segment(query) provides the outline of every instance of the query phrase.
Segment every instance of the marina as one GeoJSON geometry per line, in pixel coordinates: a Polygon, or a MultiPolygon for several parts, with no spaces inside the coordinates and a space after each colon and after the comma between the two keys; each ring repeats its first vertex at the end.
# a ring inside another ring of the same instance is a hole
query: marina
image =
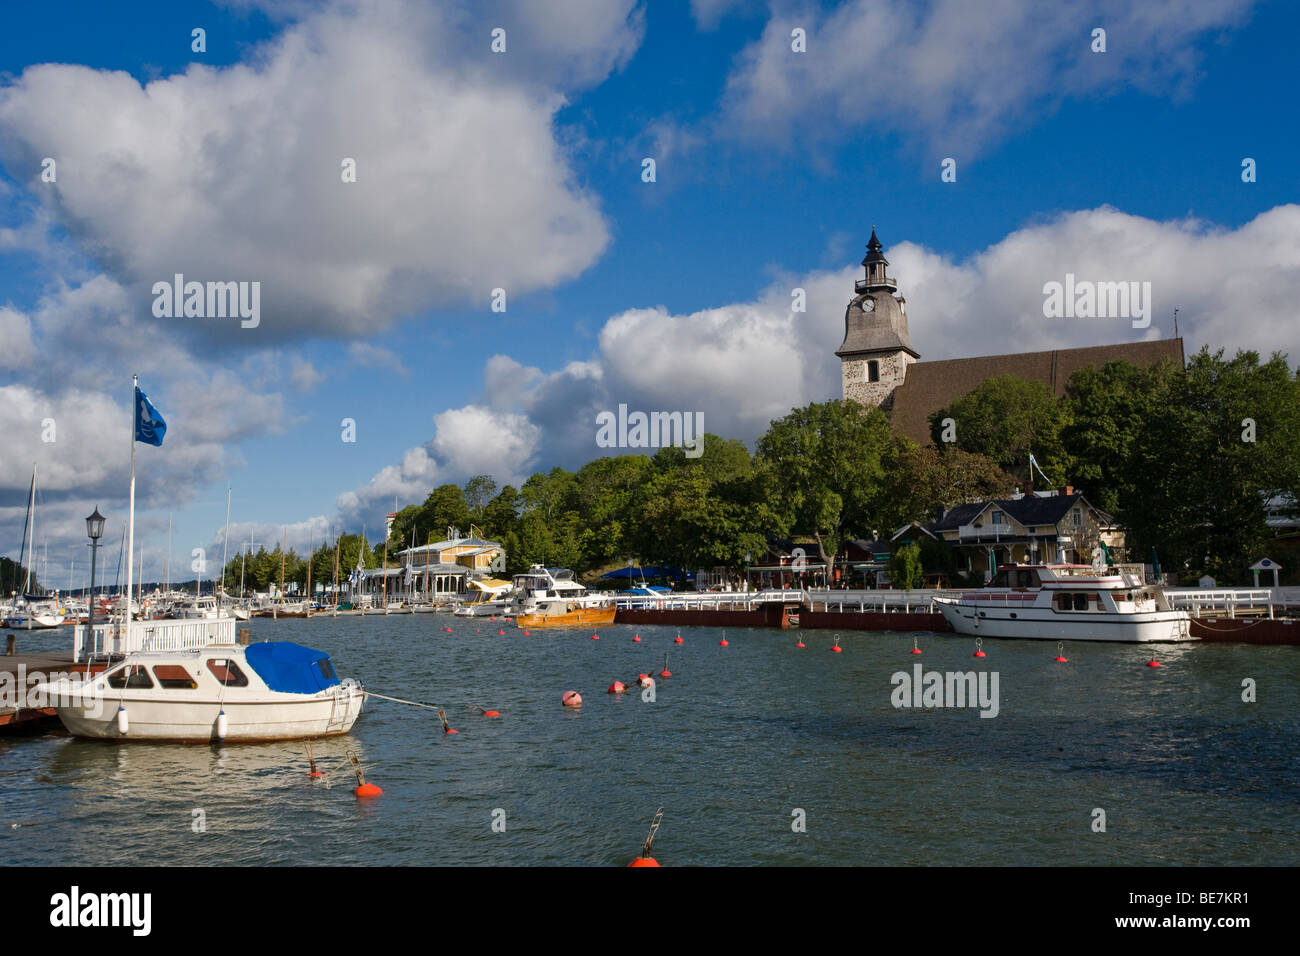
{"type": "Polygon", "coordinates": [[[1055,649],[1030,641],[985,642],[986,668],[1001,672],[1001,709],[996,720],[980,720],[977,711],[896,709],[890,702],[891,674],[911,671],[915,660],[940,671],[970,669],[972,641],[952,634],[840,634],[841,654],[831,653],[832,633],[752,629],[712,628],[678,629],[609,625],[595,642],[588,631],[524,632],[457,618],[404,616],[364,621],[340,617],[256,622],[252,638],[317,646],[368,687],[393,697],[437,702],[459,734],[445,735],[431,713],[372,700],[349,734],[312,744],[323,778],[311,779],[304,743],[124,746],[77,740],[60,732],[0,738],[0,773],[6,794],[0,836],[6,857],[16,865],[105,865],[145,851],[157,865],[624,865],[643,838],[647,807],[666,806],[655,855],[663,865],[1026,864],[1048,853],[1062,865],[1283,865],[1294,862],[1300,806],[1288,772],[1300,705],[1300,661],[1286,648],[1183,644],[1161,650],[1162,669],[1149,670],[1147,649],[1133,645],[1072,645],[1068,664],[1054,664],[1055,649]],[[610,681],[661,668],[666,653],[673,677],[657,680],[655,699],[603,693],[610,681]],[[353,797],[348,752],[355,751],[385,793],[371,802],[353,797]],[[1105,841],[1078,838],[1099,800],[1114,822],[1105,841]],[[1261,681],[1259,703],[1223,708],[1249,673],[1261,681]],[[807,833],[790,832],[791,808],[808,812],[807,833]],[[560,691],[581,690],[581,708],[561,707],[560,691]],[[205,811],[208,835],[191,831],[194,809],[205,811]],[[497,808],[507,815],[504,834],[490,828],[497,808]],[[472,704],[500,713],[485,718],[472,704]]]}

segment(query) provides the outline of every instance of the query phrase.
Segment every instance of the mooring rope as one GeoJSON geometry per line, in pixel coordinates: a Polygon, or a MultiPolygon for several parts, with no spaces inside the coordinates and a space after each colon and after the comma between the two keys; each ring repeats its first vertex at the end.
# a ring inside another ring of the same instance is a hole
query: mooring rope
{"type": "Polygon", "coordinates": [[[362,690],[363,695],[400,703],[439,711],[443,709],[437,705],[387,696],[366,690],[362,690]]]}

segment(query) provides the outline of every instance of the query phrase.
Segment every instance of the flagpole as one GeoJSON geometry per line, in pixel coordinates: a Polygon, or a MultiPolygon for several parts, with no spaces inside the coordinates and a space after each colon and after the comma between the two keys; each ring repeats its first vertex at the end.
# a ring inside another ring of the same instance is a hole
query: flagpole
{"type": "Polygon", "coordinates": [[[136,420],[138,413],[137,405],[138,375],[133,375],[133,381],[131,405],[131,432],[130,436],[131,450],[128,529],[127,578],[125,613],[125,634],[123,651],[130,652],[131,648],[130,640],[131,618],[130,608],[134,566],[134,553],[133,548],[134,530],[135,492],[136,482],[135,473],[136,420]]]}

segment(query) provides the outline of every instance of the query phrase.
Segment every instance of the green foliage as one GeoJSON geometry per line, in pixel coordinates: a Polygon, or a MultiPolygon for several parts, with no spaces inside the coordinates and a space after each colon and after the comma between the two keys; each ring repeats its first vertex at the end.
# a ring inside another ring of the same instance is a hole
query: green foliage
{"type": "Polygon", "coordinates": [[[1173,376],[1137,433],[1119,483],[1118,517],[1128,530],[1131,553],[1145,556],[1154,545],[1167,569],[1182,569],[1193,577],[1205,572],[1223,580],[1247,582],[1247,567],[1265,553],[1271,537],[1264,521],[1263,500],[1270,495],[1300,490],[1300,384],[1281,354],[1261,364],[1257,353],[1242,350],[1230,361],[1204,348],[1189,361],[1185,375],[1173,376]],[[1254,422],[1254,442],[1247,440],[1247,418],[1254,422]]]}
{"type": "Polygon", "coordinates": [[[909,590],[921,587],[924,583],[924,573],[920,546],[915,542],[910,542],[894,550],[888,564],[889,577],[894,588],[909,590]]]}
{"type": "MultiPolygon", "coordinates": [[[[0,557],[0,585],[3,589],[3,593],[0,597],[7,599],[11,593],[20,592],[23,587],[27,571],[26,567],[7,557],[0,557]]],[[[28,586],[31,593],[41,593],[41,586],[37,580],[36,574],[32,572],[31,582],[28,586]]],[[[96,584],[103,584],[102,580],[96,584]]]]}
{"type": "Polygon", "coordinates": [[[1068,424],[1067,409],[1058,402],[1051,389],[1043,383],[1004,375],[990,378],[948,406],[929,415],[932,438],[936,446],[942,447],[943,418],[951,418],[955,421],[956,446],[963,451],[988,457],[1023,484],[1029,481],[1029,456],[1031,452],[1050,479],[1059,483],[1071,470],[1071,463],[1061,442],[1061,431],[1068,424]]]}
{"type": "Polygon", "coordinates": [[[765,499],[782,533],[801,532],[815,536],[829,575],[833,568],[833,558],[847,539],[856,535],[869,536],[887,510],[883,499],[887,472],[895,462],[899,445],[880,409],[867,409],[854,401],[834,401],[792,410],[790,414],[772,423],[757,443],[765,499]]]}
{"type": "Polygon", "coordinates": [[[948,446],[919,448],[908,442],[899,453],[896,465],[889,475],[881,513],[885,531],[891,532],[912,521],[924,523],[939,518],[947,508],[964,502],[1006,496],[1014,490],[1015,478],[1000,469],[991,458],[948,446]]]}

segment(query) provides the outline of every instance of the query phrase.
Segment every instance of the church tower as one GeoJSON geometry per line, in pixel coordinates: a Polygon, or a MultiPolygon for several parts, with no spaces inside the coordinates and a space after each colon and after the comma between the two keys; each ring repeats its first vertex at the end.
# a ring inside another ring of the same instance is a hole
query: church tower
{"type": "Polygon", "coordinates": [[[910,343],[904,299],[896,294],[897,281],[885,274],[888,263],[873,227],[863,264],[867,277],[855,281],[855,296],[848,305],[845,318],[846,337],[836,353],[841,359],[843,398],[890,410],[895,389],[903,383],[908,365],[920,358],[910,343]]]}

